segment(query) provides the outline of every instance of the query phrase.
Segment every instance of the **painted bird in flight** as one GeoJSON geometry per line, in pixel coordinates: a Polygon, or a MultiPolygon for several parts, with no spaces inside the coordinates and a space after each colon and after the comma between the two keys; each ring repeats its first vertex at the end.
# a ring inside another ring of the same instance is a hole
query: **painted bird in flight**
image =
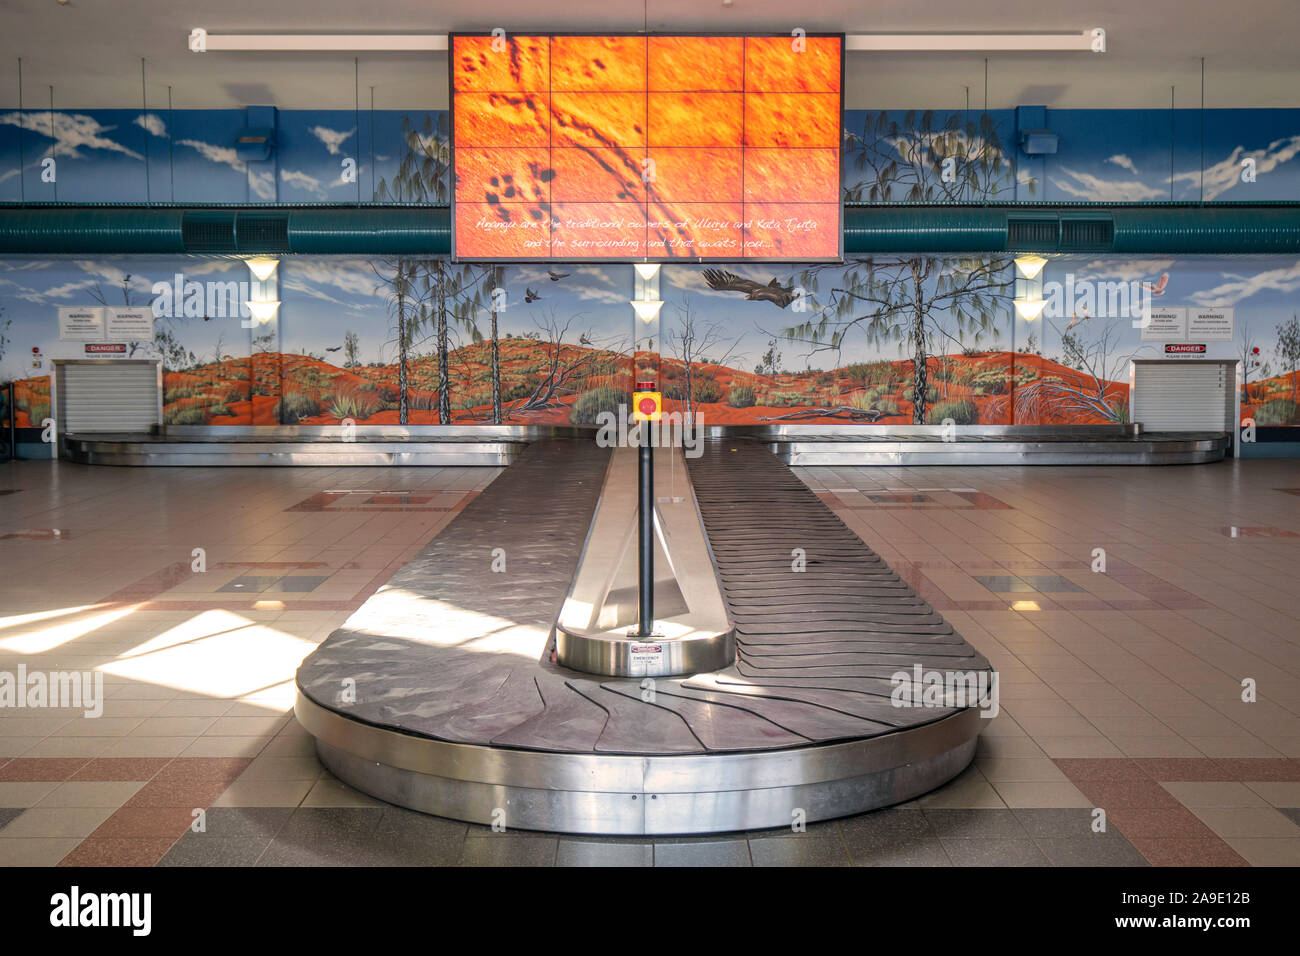
{"type": "Polygon", "coordinates": [[[746,300],[767,301],[784,310],[796,297],[792,287],[782,287],[774,276],[767,286],[753,280],[743,278],[730,272],[716,269],[706,269],[703,273],[706,282],[713,290],[722,291],[744,292],[746,300]]]}
{"type": "Polygon", "coordinates": [[[526,287],[525,298],[525,302],[530,303],[538,300],[541,298],[535,290],[526,287]]]}
{"type": "Polygon", "coordinates": [[[1158,281],[1154,283],[1141,283],[1141,288],[1145,291],[1150,292],[1153,297],[1161,296],[1165,294],[1166,289],[1169,278],[1169,273],[1164,273],[1160,277],[1158,281]]]}
{"type": "Polygon", "coordinates": [[[557,272],[554,270],[548,270],[548,275],[551,281],[557,281],[570,275],[571,274],[557,272]]]}

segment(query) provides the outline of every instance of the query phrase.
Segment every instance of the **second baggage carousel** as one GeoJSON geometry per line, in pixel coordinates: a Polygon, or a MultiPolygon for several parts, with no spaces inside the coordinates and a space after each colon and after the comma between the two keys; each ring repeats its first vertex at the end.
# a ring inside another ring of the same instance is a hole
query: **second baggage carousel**
{"type": "Polygon", "coordinates": [[[610,453],[585,440],[536,441],[415,558],[304,661],[298,673],[297,719],[315,736],[321,761],[342,780],[381,799],[425,812],[507,828],[602,834],[672,834],[757,829],[847,815],[908,800],[949,781],[971,762],[981,724],[979,700],[951,689],[989,686],[990,665],[759,441],[707,441],[702,457],[689,463],[689,477],[736,637],[735,665],[712,673],[647,681],[593,677],[554,664],[554,628],[602,491],[610,453]],[[921,697],[922,675],[936,675],[940,693],[921,697]],[[916,675],[915,697],[900,696],[901,675],[916,675]]]}

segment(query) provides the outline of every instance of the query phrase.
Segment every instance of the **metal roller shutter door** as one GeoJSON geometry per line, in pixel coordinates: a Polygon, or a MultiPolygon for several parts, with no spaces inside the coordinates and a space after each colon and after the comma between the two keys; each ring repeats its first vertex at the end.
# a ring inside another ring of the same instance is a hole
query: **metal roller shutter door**
{"type": "Polygon", "coordinates": [[[131,362],[106,363],[68,363],[61,366],[60,402],[65,416],[60,428],[66,435],[93,432],[148,432],[158,421],[158,404],[157,367],[154,363],[131,362]]]}
{"type": "Polygon", "coordinates": [[[1219,362],[1200,363],[1176,361],[1167,363],[1135,362],[1134,417],[1148,431],[1230,431],[1228,408],[1236,404],[1229,401],[1233,385],[1230,366],[1219,362]]]}

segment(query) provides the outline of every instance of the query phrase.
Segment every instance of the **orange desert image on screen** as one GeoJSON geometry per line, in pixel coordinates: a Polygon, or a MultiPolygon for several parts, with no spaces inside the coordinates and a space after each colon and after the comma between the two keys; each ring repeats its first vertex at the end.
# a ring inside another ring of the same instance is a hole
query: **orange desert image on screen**
{"type": "Polygon", "coordinates": [[[840,254],[841,37],[457,36],[452,37],[455,256],[466,259],[836,259],[840,254]]]}

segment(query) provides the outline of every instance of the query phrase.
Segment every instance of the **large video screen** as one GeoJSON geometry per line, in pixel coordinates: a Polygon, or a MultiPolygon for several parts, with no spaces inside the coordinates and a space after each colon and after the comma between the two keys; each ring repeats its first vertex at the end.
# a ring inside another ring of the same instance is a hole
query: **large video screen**
{"type": "Polygon", "coordinates": [[[452,35],[450,52],[453,162],[453,255],[462,260],[833,260],[841,257],[840,146],[843,36],[718,36],[452,35]]]}

